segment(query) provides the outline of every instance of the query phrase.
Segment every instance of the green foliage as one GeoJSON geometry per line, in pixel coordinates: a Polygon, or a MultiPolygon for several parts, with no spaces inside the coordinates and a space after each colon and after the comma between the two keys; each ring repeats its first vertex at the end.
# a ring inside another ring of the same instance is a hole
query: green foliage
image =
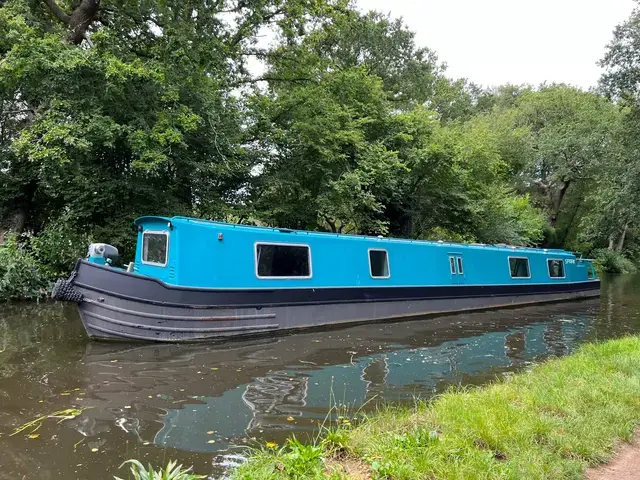
{"type": "MultiPolygon", "coordinates": [[[[150,465],[146,468],[137,460],[129,460],[124,462],[121,467],[128,464],[130,467],[130,471],[134,480],[196,480],[206,478],[206,476],[193,474],[191,468],[185,468],[181,465],[177,465],[177,462],[173,461],[169,461],[167,465],[164,469],[156,470],[150,465]]],[[[123,480],[118,477],[113,477],[117,480],[123,480]]]]}
{"type": "Polygon", "coordinates": [[[90,237],[72,228],[63,219],[51,223],[41,232],[36,236],[30,238],[30,249],[33,256],[40,266],[40,270],[50,279],[57,279],[68,275],[72,270],[77,260],[86,256],[88,246],[91,242],[90,237]]]}
{"type": "Polygon", "coordinates": [[[18,0],[8,0],[0,10],[2,67],[0,71],[0,176],[0,201],[3,218],[17,217],[18,230],[39,230],[63,215],[77,231],[91,231],[145,214],[221,214],[220,204],[232,204],[240,199],[253,164],[244,149],[241,107],[229,93],[244,79],[245,54],[259,28],[272,21],[293,38],[292,24],[302,29],[308,14],[322,15],[323,2],[266,2],[248,8],[230,1],[219,2],[214,6],[197,0],[185,2],[117,2],[101,7],[100,15],[90,19],[91,41],[81,46],[65,40],[69,34],[44,5],[18,0]],[[234,16],[234,22],[221,22],[221,11],[234,16]]]}
{"type": "Polygon", "coordinates": [[[42,272],[41,267],[31,254],[20,243],[15,235],[9,235],[4,244],[0,244],[0,301],[19,299],[39,299],[46,295],[50,287],[50,282],[46,275],[42,272]]]}
{"type": "Polygon", "coordinates": [[[516,195],[502,186],[498,186],[486,191],[486,196],[479,198],[473,207],[477,219],[476,232],[477,237],[482,239],[484,243],[503,243],[526,246],[539,243],[542,239],[542,234],[545,220],[541,212],[532,205],[528,195],[516,195]]]}
{"type": "Polygon", "coordinates": [[[323,457],[323,447],[312,443],[305,445],[293,437],[288,439],[285,445],[278,449],[266,448],[253,451],[251,459],[235,472],[233,478],[243,480],[263,479],[268,480],[272,479],[301,480],[310,480],[326,478],[323,457]]]}
{"type": "Polygon", "coordinates": [[[349,436],[348,428],[344,426],[337,426],[335,427],[327,428],[323,433],[321,443],[326,452],[337,455],[344,453],[347,449],[349,436]]]}
{"type": "Polygon", "coordinates": [[[0,301],[26,299],[39,299],[48,296],[53,282],[59,278],[68,276],[78,259],[85,256],[89,242],[89,236],[78,233],[61,221],[51,224],[37,236],[25,236],[21,238],[14,234],[10,234],[0,246],[0,301]]]}
{"type": "Polygon", "coordinates": [[[41,1],[5,0],[0,9],[0,228],[36,237],[30,246],[46,277],[64,274],[89,238],[117,245],[125,262],[133,257],[135,235],[129,226],[137,215],[191,215],[286,227],[402,237],[555,246],[580,244],[623,251],[634,248],[640,214],[640,115],[637,108],[638,12],[617,29],[604,61],[603,91],[620,103],[567,85],[505,86],[482,89],[463,79],[448,78],[444,65],[432,50],[416,44],[415,36],[402,21],[377,12],[361,13],[349,0],[276,0],[257,2],[185,0],[96,2],[98,10],[76,15],[83,2],[59,2],[62,14],[41,1]],[[248,58],[262,62],[264,74],[252,77],[248,58]],[[268,30],[276,40],[263,48],[258,32],[268,30]]]}
{"type": "Polygon", "coordinates": [[[604,162],[597,178],[597,183],[590,197],[593,207],[585,219],[584,224],[585,237],[601,245],[607,243],[618,252],[634,246],[626,245],[638,231],[640,214],[640,159],[639,153],[640,112],[638,101],[640,94],[640,86],[638,80],[640,61],[640,51],[638,40],[640,36],[640,11],[637,7],[627,20],[616,27],[613,34],[613,38],[600,64],[606,70],[600,81],[601,91],[619,105],[622,114],[621,126],[618,130],[617,142],[608,159],[604,162]]]}
{"type": "Polygon", "coordinates": [[[621,253],[606,249],[597,249],[592,254],[594,257],[596,269],[600,272],[616,274],[621,274],[636,273],[637,268],[633,261],[625,257],[621,253]]]}
{"type": "Polygon", "coordinates": [[[485,243],[511,243],[525,245],[535,244],[541,240],[544,221],[539,211],[532,205],[529,194],[518,194],[510,178],[517,165],[508,163],[515,145],[526,143],[527,134],[511,125],[502,118],[480,116],[461,124],[434,128],[428,146],[419,152],[419,163],[412,165],[412,175],[424,180],[416,184],[411,176],[408,192],[403,196],[404,208],[411,213],[411,236],[456,240],[473,239],[485,243]],[[437,232],[449,232],[444,238],[437,232]]]}
{"type": "MultiPolygon", "coordinates": [[[[479,388],[451,390],[430,403],[420,401],[412,408],[391,407],[380,411],[356,427],[343,430],[339,440],[350,455],[334,457],[333,462],[339,464],[343,458],[366,465],[372,478],[406,480],[421,478],[455,479],[464,478],[521,478],[547,480],[573,478],[582,478],[585,468],[610,460],[618,443],[631,439],[636,425],[640,422],[640,405],[637,400],[640,378],[637,366],[640,361],[640,337],[632,337],[599,344],[585,346],[571,356],[549,361],[501,382],[479,388]]],[[[277,478],[263,474],[267,466],[285,471],[289,469],[288,460],[278,451],[263,451],[233,472],[231,478],[277,478]]],[[[330,448],[322,455],[325,460],[335,451],[330,448]]],[[[308,478],[329,478],[329,470],[321,475],[308,478]]]]}
{"type": "Polygon", "coordinates": [[[283,454],[283,464],[285,467],[282,472],[286,478],[297,479],[313,478],[321,473],[323,465],[322,460],[322,447],[317,445],[300,443],[294,436],[287,441],[286,450],[283,454]]]}
{"type": "Polygon", "coordinates": [[[269,133],[262,141],[269,142],[272,153],[258,184],[256,210],[267,213],[265,219],[280,225],[302,228],[315,228],[320,224],[328,225],[332,231],[386,233],[381,199],[392,186],[402,167],[395,155],[376,139],[377,124],[389,113],[381,82],[360,68],[354,68],[346,71],[328,72],[318,84],[313,83],[282,89],[276,98],[262,98],[262,104],[269,102],[276,111],[286,111],[286,115],[278,115],[276,121],[271,123],[269,133]]]}
{"type": "Polygon", "coordinates": [[[538,89],[526,88],[502,90],[494,94],[495,105],[486,116],[506,128],[518,129],[518,134],[500,143],[500,149],[509,160],[508,169],[513,177],[515,187],[522,192],[528,193],[533,204],[545,213],[549,227],[546,244],[562,246],[573,233],[571,229],[580,226],[580,217],[585,213],[581,209],[587,196],[593,191],[590,187],[599,176],[602,167],[610,158],[615,148],[622,117],[621,113],[614,104],[596,94],[565,85],[543,85],[538,89]]]}
{"type": "Polygon", "coordinates": [[[515,125],[515,114],[471,117],[469,92],[461,84],[447,80],[433,52],[415,47],[412,34],[403,24],[376,13],[361,15],[350,11],[312,30],[299,44],[280,46],[269,59],[269,90],[255,94],[253,104],[260,141],[268,152],[251,198],[257,215],[268,223],[300,228],[318,228],[332,231],[430,238],[439,232],[450,232],[449,237],[528,244],[541,240],[543,222],[526,195],[516,194],[511,176],[519,172],[529,149],[529,129],[515,125]],[[491,228],[489,224],[500,222],[500,228],[491,228]]]}

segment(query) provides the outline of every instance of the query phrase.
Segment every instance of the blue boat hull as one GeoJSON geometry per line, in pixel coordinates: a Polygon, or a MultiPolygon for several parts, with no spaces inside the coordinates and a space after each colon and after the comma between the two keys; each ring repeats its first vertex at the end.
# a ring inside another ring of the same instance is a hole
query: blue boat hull
{"type": "Polygon", "coordinates": [[[232,337],[265,335],[298,329],[400,319],[467,311],[520,306],[539,303],[572,300],[598,296],[600,292],[600,280],[569,283],[541,284],[427,286],[421,287],[377,287],[262,289],[203,289],[179,287],[166,284],[156,279],[80,260],[66,286],[78,303],[80,314],[88,335],[97,339],[176,342],[228,339],[232,337]]]}

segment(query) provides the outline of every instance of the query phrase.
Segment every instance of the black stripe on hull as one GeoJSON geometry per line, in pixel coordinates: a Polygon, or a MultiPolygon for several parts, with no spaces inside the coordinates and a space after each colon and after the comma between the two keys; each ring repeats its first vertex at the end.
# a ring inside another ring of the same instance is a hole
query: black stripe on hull
{"type": "Polygon", "coordinates": [[[573,283],[493,285],[463,285],[441,286],[399,287],[362,287],[267,289],[203,289],[172,286],[153,278],[97,265],[81,260],[76,264],[76,274],[73,283],[82,288],[122,299],[169,307],[202,308],[225,308],[274,307],[349,303],[409,301],[504,296],[538,295],[585,292],[590,296],[599,294],[600,280],[573,283]]]}

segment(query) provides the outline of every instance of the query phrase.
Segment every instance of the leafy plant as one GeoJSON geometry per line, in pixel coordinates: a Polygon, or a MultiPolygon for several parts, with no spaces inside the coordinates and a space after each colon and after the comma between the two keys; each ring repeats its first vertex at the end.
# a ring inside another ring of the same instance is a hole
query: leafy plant
{"type": "Polygon", "coordinates": [[[374,476],[375,480],[385,480],[391,478],[393,470],[392,468],[393,466],[391,462],[386,462],[382,463],[374,459],[371,464],[371,470],[374,476]]]}
{"type": "Polygon", "coordinates": [[[323,464],[322,459],[323,449],[321,445],[309,444],[306,445],[302,443],[294,436],[288,440],[283,449],[284,468],[282,472],[290,476],[288,478],[297,479],[308,478],[321,473],[323,469],[323,464]]]}
{"type": "Polygon", "coordinates": [[[68,275],[73,268],[77,259],[85,256],[88,246],[91,241],[89,235],[77,231],[69,226],[69,222],[64,217],[52,223],[36,236],[31,237],[30,246],[34,257],[39,263],[43,272],[52,280],[68,275]]]}
{"type": "Polygon", "coordinates": [[[9,235],[4,244],[0,245],[0,300],[27,299],[37,299],[45,296],[50,286],[50,282],[43,273],[39,264],[18,240],[17,235],[9,235]]]}
{"type": "MultiPolygon", "coordinates": [[[[321,444],[313,443],[305,445],[294,437],[290,437],[283,446],[277,449],[268,443],[266,448],[258,448],[251,451],[249,460],[233,473],[233,480],[252,480],[256,479],[271,480],[313,480],[326,478],[325,473],[325,464],[323,460],[323,448],[321,444]]],[[[330,478],[341,478],[335,475],[330,478]]]]}
{"type": "Polygon", "coordinates": [[[349,433],[346,427],[342,427],[332,427],[325,430],[322,442],[323,447],[330,452],[335,453],[344,452],[347,448],[349,436],[349,433]]]}
{"type": "MultiPolygon", "coordinates": [[[[192,473],[192,467],[184,469],[182,465],[177,465],[176,461],[170,461],[164,469],[154,470],[150,464],[147,469],[142,463],[134,459],[130,459],[123,463],[121,467],[128,464],[130,465],[130,471],[134,479],[135,480],[195,480],[207,478],[205,476],[199,475],[192,473]]],[[[117,480],[123,480],[118,477],[113,477],[117,480]]]]}

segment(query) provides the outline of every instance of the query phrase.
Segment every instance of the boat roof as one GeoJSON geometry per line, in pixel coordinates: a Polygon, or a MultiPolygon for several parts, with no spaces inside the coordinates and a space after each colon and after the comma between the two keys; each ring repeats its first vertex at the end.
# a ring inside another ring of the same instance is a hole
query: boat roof
{"type": "Polygon", "coordinates": [[[551,253],[561,255],[575,256],[575,253],[561,249],[556,249],[540,248],[502,244],[460,243],[443,241],[423,240],[418,240],[390,237],[366,235],[343,234],[328,232],[324,232],[300,230],[285,228],[240,224],[236,224],[196,218],[179,216],[170,217],[162,216],[145,216],[137,218],[134,222],[135,226],[151,221],[155,222],[160,221],[175,224],[196,224],[210,228],[217,228],[221,227],[254,231],[273,231],[271,232],[318,237],[338,237],[348,240],[368,240],[387,241],[395,243],[415,243],[457,247],[507,250],[514,251],[527,251],[533,253],[551,253]]]}

